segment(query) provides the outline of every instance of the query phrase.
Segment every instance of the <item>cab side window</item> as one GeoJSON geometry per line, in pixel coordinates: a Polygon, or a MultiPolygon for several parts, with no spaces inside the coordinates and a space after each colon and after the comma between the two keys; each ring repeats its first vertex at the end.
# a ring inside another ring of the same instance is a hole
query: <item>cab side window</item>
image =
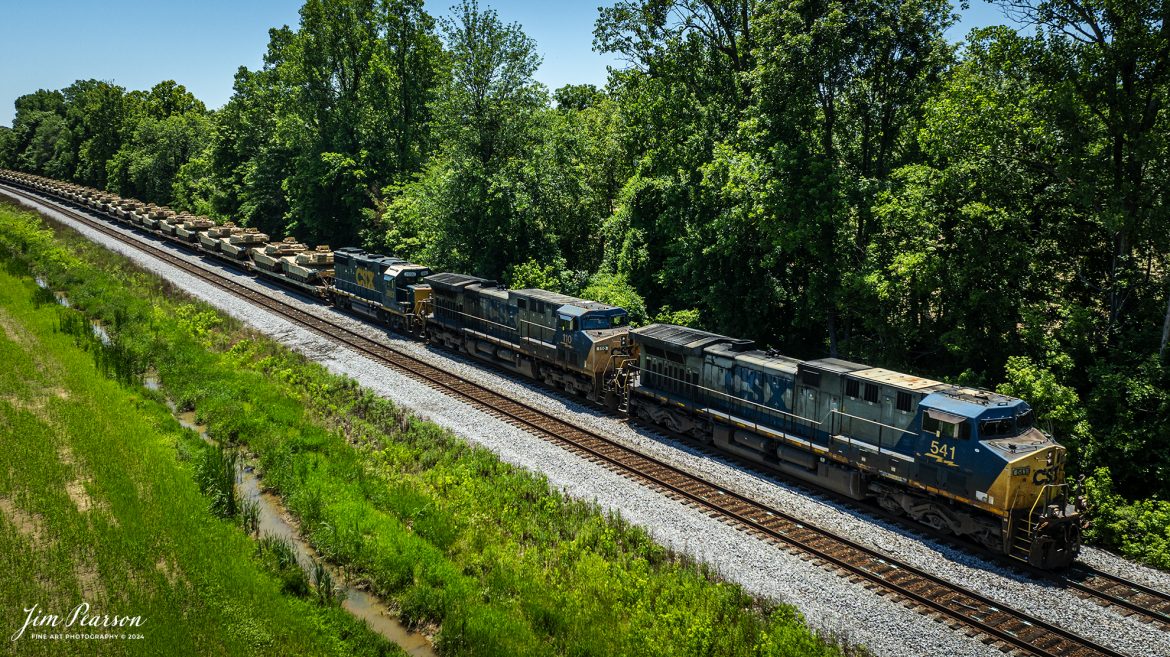
{"type": "Polygon", "coordinates": [[[928,415],[924,415],[922,425],[925,432],[937,435],[942,438],[955,439],[970,439],[970,422],[966,421],[956,424],[950,422],[940,421],[928,415]]]}

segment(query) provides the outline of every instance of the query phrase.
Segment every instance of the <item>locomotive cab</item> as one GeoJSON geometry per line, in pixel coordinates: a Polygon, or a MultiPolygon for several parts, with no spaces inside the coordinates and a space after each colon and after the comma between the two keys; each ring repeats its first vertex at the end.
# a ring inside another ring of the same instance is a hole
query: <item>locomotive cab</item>
{"type": "Polygon", "coordinates": [[[918,464],[917,480],[949,497],[962,499],[1002,519],[1002,551],[1040,568],[1060,568],[1070,565],[1080,549],[1081,529],[1079,513],[1071,506],[1064,471],[1066,450],[1046,434],[1033,426],[1034,412],[1023,400],[962,387],[931,393],[920,402],[921,435],[916,453],[918,464]]]}
{"type": "Polygon", "coordinates": [[[383,303],[388,307],[405,304],[405,308],[411,307],[416,299],[412,298],[411,287],[420,285],[425,277],[431,275],[431,270],[427,267],[403,261],[388,265],[383,274],[385,298],[383,303]]]}
{"type": "Polygon", "coordinates": [[[590,303],[595,308],[587,308],[575,305],[565,305],[557,309],[557,325],[553,338],[558,350],[558,359],[589,372],[596,372],[604,370],[613,356],[623,352],[628,340],[626,328],[629,323],[628,313],[622,308],[590,303]]]}

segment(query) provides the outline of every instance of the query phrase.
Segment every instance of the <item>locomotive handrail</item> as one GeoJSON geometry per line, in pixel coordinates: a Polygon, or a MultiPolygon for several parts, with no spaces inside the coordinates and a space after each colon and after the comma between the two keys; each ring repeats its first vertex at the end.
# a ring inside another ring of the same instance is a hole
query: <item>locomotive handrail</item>
{"type": "Polygon", "coordinates": [[[466,313],[467,312],[451,309],[453,308],[441,308],[442,311],[470,318],[478,322],[495,325],[516,333],[520,333],[517,328],[491,320],[466,313]]]}
{"type": "Polygon", "coordinates": [[[866,418],[854,415],[835,409],[831,409],[829,414],[835,414],[850,418],[859,420],[885,428],[891,429],[903,433],[910,435],[917,435],[915,432],[891,425],[889,425],[866,418]]]}
{"type": "MultiPolygon", "coordinates": [[[[540,334],[536,339],[541,342],[552,346],[556,346],[553,342],[546,340],[544,336],[546,332],[550,332],[555,336],[556,330],[541,324],[524,319],[517,316],[517,322],[525,325],[538,327],[540,330],[540,334]]],[[[528,335],[522,336],[528,339],[532,339],[532,331],[530,327],[528,330],[528,335]]],[[[518,328],[516,333],[520,333],[519,328],[518,328]]]]}
{"type": "MultiPolygon", "coordinates": [[[[704,391],[730,400],[734,403],[754,406],[762,409],[765,413],[781,415],[791,420],[817,426],[822,426],[824,422],[798,415],[749,400],[734,396],[722,391],[706,387],[698,383],[692,383],[661,373],[650,371],[653,376],[677,382],[692,389],[704,391]]],[[[647,371],[639,367],[639,378],[647,371]]],[[[759,421],[753,421],[752,426],[759,426],[759,421]]]]}
{"type": "MultiPolygon", "coordinates": [[[[442,311],[463,317],[484,324],[501,328],[515,334],[520,338],[533,339],[531,328],[528,332],[528,335],[524,335],[520,329],[519,325],[515,327],[488,319],[450,308],[442,308],[442,311]]],[[[544,339],[544,332],[549,331],[555,334],[555,330],[537,323],[517,317],[517,322],[533,326],[538,326],[541,330],[541,336],[534,338],[537,340],[551,347],[555,347],[555,344],[544,339]]]]}
{"type": "MultiPolygon", "coordinates": [[[[1068,487],[1068,481],[1058,484],[1048,483],[1042,484],[1040,489],[1037,494],[1035,499],[1029,512],[1029,519],[1034,516],[1037,506],[1048,491],[1054,488],[1063,488],[1068,487]]],[[[1047,504],[1048,500],[1044,503],[1047,504]]]]}

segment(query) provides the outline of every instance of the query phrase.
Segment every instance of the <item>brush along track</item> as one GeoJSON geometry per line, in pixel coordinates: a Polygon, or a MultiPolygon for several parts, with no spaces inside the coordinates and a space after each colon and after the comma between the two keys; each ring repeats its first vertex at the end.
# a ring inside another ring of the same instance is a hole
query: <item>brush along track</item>
{"type": "MultiPolygon", "coordinates": [[[[842,576],[946,623],[1009,653],[1085,657],[1093,655],[1121,656],[1116,652],[1046,622],[1002,606],[989,599],[823,529],[808,526],[796,518],[721,488],[657,459],[638,452],[438,368],[402,352],[191,263],[156,244],[136,239],[54,201],[59,211],[105,235],[131,245],[191,275],[390,366],[396,370],[535,435],[560,444],[587,459],[702,511],[710,516],[788,550],[806,555],[842,576]]],[[[35,201],[43,200],[18,190],[11,193],[35,201]]]]}

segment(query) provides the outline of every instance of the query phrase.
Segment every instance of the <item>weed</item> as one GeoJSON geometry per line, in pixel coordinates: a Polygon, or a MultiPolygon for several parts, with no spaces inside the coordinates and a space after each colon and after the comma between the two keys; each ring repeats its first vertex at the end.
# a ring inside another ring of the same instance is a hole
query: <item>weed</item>
{"type": "Polygon", "coordinates": [[[255,535],[259,533],[260,515],[260,505],[254,500],[246,500],[242,503],[240,515],[241,524],[245,532],[250,535],[255,535]]]}
{"type": "Polygon", "coordinates": [[[339,603],[339,590],[334,584],[332,575],[327,566],[321,561],[313,560],[313,580],[317,601],[324,606],[333,606],[339,603]]]}
{"type": "MultiPolygon", "coordinates": [[[[474,446],[274,343],[126,266],[107,254],[77,260],[50,240],[27,239],[30,261],[69,264],[42,273],[90,316],[102,318],[140,363],[152,363],[171,398],[198,409],[212,436],[255,452],[265,473],[265,485],[279,493],[319,553],[369,583],[372,592],[395,599],[408,623],[440,625],[439,644],[444,653],[472,655],[555,654],[782,654],[837,655],[841,650],[813,634],[790,608],[779,614],[696,564],[653,543],[645,532],[590,503],[568,498],[541,477],[509,466],[486,450],[474,446]]],[[[237,516],[234,450],[207,447],[194,461],[197,479],[220,516],[237,516]]],[[[267,536],[257,542],[256,555],[289,594],[307,597],[314,591],[291,546],[267,536]]],[[[70,247],[92,255],[86,243],[69,238],[70,247]]],[[[5,227],[0,223],[0,247],[4,246],[5,227]]]]}
{"type": "Polygon", "coordinates": [[[210,510],[220,518],[234,518],[240,510],[237,491],[235,486],[239,456],[238,451],[217,444],[209,446],[205,449],[197,467],[196,479],[202,492],[210,499],[210,510]]]}
{"type": "MultiPolygon", "coordinates": [[[[281,594],[284,583],[254,558],[255,546],[237,527],[210,514],[193,476],[207,448],[194,433],[178,428],[158,393],[117,383],[117,367],[99,368],[88,317],[101,317],[132,353],[141,354],[142,334],[152,332],[131,295],[114,279],[56,245],[34,216],[0,207],[0,305],[4,327],[27,341],[0,340],[0,391],[19,404],[0,403],[0,422],[5,462],[17,466],[0,469],[0,513],[24,519],[18,523],[0,522],[0,561],[22,577],[0,577],[0,608],[21,609],[32,600],[49,613],[76,607],[79,590],[109,613],[142,615],[144,641],[72,642],[69,654],[135,655],[165,652],[176,657],[212,654],[228,657],[267,654],[355,655],[370,657],[402,653],[341,609],[281,594]],[[62,308],[33,282],[28,265],[15,257],[26,257],[54,288],[63,289],[84,313],[62,308]],[[85,509],[69,495],[69,485],[84,477],[85,509]],[[122,307],[128,310],[120,327],[101,309],[122,307]],[[70,464],[64,468],[61,453],[67,453],[70,464]]],[[[6,653],[49,657],[63,652],[60,642],[31,640],[27,634],[6,653]]],[[[96,248],[79,242],[78,251],[104,257],[96,248]]],[[[133,274],[123,268],[112,275],[133,274]]]]}
{"type": "Polygon", "coordinates": [[[308,576],[302,567],[299,561],[296,548],[290,540],[285,538],[266,534],[257,541],[257,553],[281,581],[283,592],[299,597],[307,597],[310,593],[311,589],[308,576]]]}

